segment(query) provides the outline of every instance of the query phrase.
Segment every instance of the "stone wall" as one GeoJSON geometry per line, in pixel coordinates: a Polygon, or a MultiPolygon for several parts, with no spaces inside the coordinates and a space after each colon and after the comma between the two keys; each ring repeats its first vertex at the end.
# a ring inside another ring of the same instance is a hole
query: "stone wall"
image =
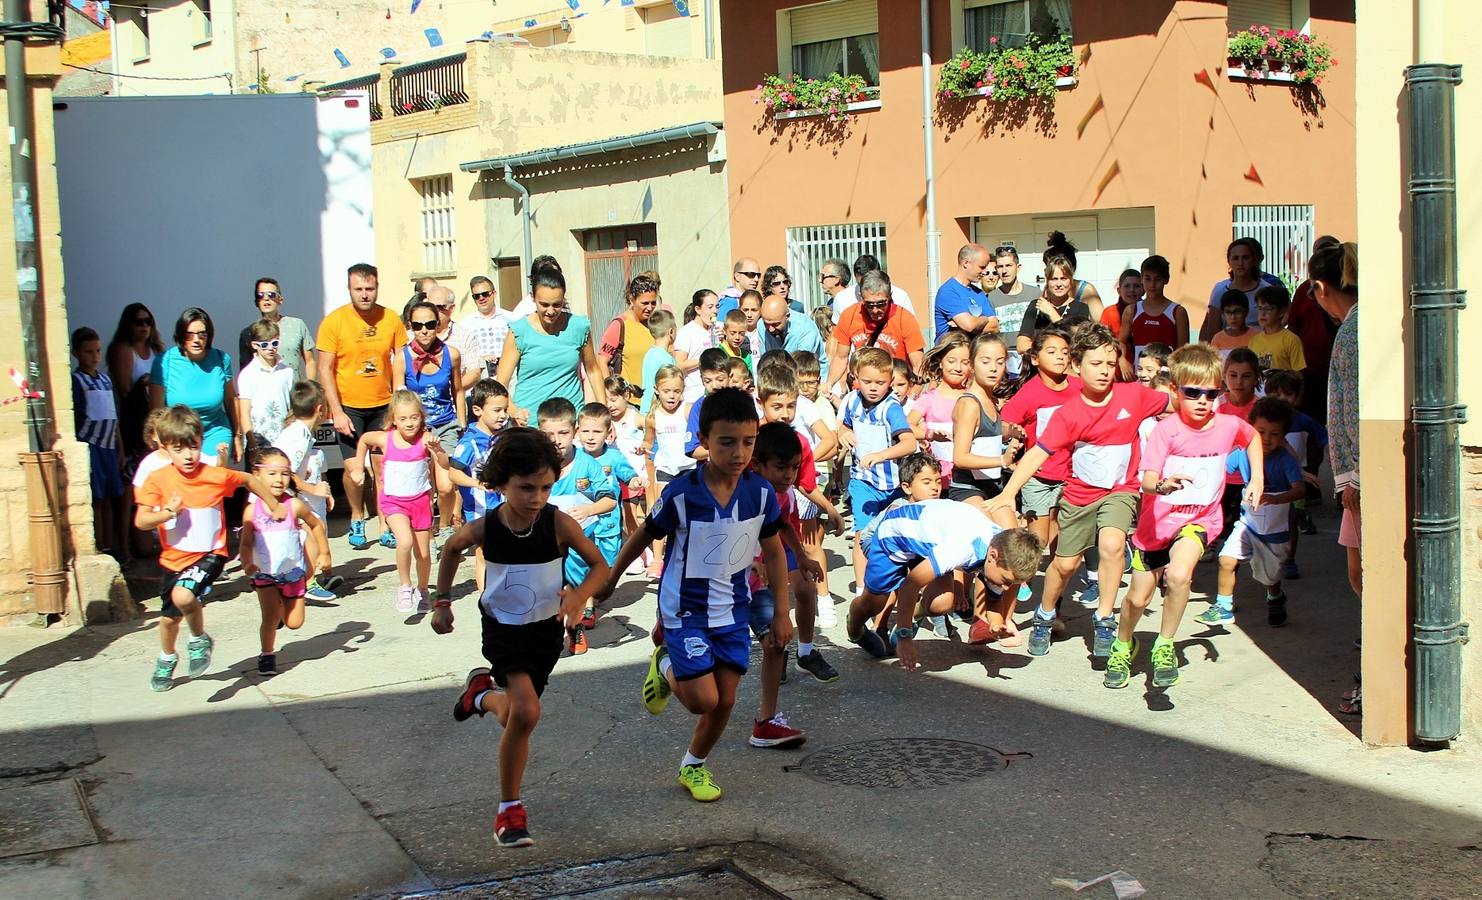
{"type": "Polygon", "coordinates": [[[1482,446],[1463,446],[1461,519],[1462,523],[1462,620],[1471,624],[1472,640],[1463,646],[1462,699],[1462,732],[1464,739],[1473,744],[1482,740],[1482,446]]]}

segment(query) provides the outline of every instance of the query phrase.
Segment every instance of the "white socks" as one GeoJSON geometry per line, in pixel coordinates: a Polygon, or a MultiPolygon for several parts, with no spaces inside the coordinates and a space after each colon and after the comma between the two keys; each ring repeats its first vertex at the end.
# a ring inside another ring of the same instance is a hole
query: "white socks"
{"type": "Polygon", "coordinates": [[[695,756],[687,750],[681,762],[681,768],[693,766],[703,766],[706,760],[695,756]]]}
{"type": "Polygon", "coordinates": [[[672,668],[672,663],[668,655],[666,653],[659,661],[658,666],[660,674],[667,678],[672,668]]]}
{"type": "Polygon", "coordinates": [[[517,799],[510,801],[500,801],[497,812],[501,814],[507,811],[509,808],[523,805],[521,799],[517,799]]]}
{"type": "Polygon", "coordinates": [[[810,655],[813,651],[813,644],[810,642],[806,643],[799,640],[797,647],[797,653],[799,658],[810,655]]]}

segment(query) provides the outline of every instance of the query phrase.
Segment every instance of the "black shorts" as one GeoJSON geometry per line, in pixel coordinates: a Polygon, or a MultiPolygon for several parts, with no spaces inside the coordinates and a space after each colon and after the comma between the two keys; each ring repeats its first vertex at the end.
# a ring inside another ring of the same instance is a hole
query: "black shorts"
{"type": "Polygon", "coordinates": [[[199,600],[209,593],[214,582],[221,575],[227,560],[225,556],[210,554],[180,572],[165,572],[161,583],[161,614],[166,617],[180,619],[182,614],[172,601],[171,595],[174,588],[179,587],[189,591],[199,600]]]}
{"type": "Polygon", "coordinates": [[[347,456],[353,456],[361,437],[372,431],[383,430],[386,426],[385,419],[389,404],[371,408],[363,408],[343,406],[343,411],[351,423],[352,435],[348,436],[337,432],[339,441],[347,456]]]}
{"type": "Polygon", "coordinates": [[[977,480],[969,482],[961,482],[953,479],[947,485],[947,498],[959,502],[969,502],[975,500],[981,500],[985,501],[995,499],[1002,491],[1002,482],[977,480]]]}
{"type": "Polygon", "coordinates": [[[492,678],[501,687],[506,687],[509,672],[523,672],[528,675],[538,696],[542,694],[564,647],[565,632],[558,618],[554,616],[537,622],[519,625],[503,624],[482,612],[482,653],[490,665],[492,678]]]}

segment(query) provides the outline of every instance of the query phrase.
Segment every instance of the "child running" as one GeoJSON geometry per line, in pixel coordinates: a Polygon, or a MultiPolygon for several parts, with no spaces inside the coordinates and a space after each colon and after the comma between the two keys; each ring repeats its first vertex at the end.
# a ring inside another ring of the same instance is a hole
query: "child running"
{"type": "MultiPolygon", "coordinates": [[[[551,439],[561,456],[561,467],[551,491],[550,502],[576,520],[588,538],[593,540],[602,516],[615,512],[617,505],[617,489],[610,485],[596,459],[584,452],[579,452],[576,443],[578,412],[566,398],[554,397],[542,402],[536,411],[539,430],[551,439]]],[[[587,564],[578,553],[570,552],[567,557],[564,578],[569,587],[584,582],[587,572],[587,564]]],[[[580,621],[567,632],[572,654],[584,654],[588,649],[584,625],[580,621]]]]}
{"type": "Polygon", "coordinates": [[[149,474],[138,493],[134,526],[141,530],[158,528],[161,548],[159,563],[165,574],[162,580],[160,630],[161,652],[149,684],[157,692],[170,690],[177,662],[176,647],[182,617],[193,636],[187,642],[188,674],[195,678],[209,669],[214,643],[205,630],[202,600],[222,572],[227,560],[227,526],[222,501],[244,486],[261,500],[271,518],[282,521],[289,512],[257,476],[201,462],[202,418],[188,406],[175,405],[158,418],[156,435],[171,464],[149,474]]]}
{"type": "MultiPolygon", "coordinates": [[[[469,396],[470,413],[473,420],[461,435],[449,462],[449,479],[459,492],[464,523],[471,522],[486,515],[489,509],[498,503],[498,494],[486,488],[482,479],[482,471],[495,443],[508,423],[510,397],[504,386],[494,378],[481,378],[474,386],[469,396]]],[[[478,589],[483,590],[484,571],[481,545],[475,545],[475,582],[478,589]]]]}
{"type": "MultiPolygon", "coordinates": [[[[289,397],[289,419],[272,445],[284,453],[289,461],[295,494],[321,522],[326,523],[329,510],[334,507],[331,486],[324,480],[325,462],[323,451],[315,447],[314,432],[326,418],[327,406],[322,387],[315,381],[301,381],[294,384],[289,397]]],[[[309,601],[328,602],[336,599],[336,591],[343,582],[343,578],[328,571],[315,571],[313,557],[305,554],[308,578],[305,596],[309,601]]],[[[300,537],[306,544],[313,536],[304,529],[300,537]]]]}
{"type": "Polygon", "coordinates": [[[930,387],[919,395],[913,408],[907,416],[919,440],[926,441],[931,454],[938,461],[943,478],[950,478],[953,467],[953,411],[958,399],[965,393],[973,375],[970,338],[963,332],[954,329],[946,332],[926,354],[923,363],[924,374],[930,387]]]}
{"type": "Polygon", "coordinates": [[[1173,640],[1187,604],[1194,570],[1212,535],[1220,534],[1222,514],[1220,499],[1228,455],[1243,446],[1250,459],[1252,474],[1244,499],[1253,512],[1261,504],[1263,463],[1262,442],[1248,423],[1235,416],[1215,416],[1214,406],[1220,392],[1221,368],[1218,353],[1209,345],[1197,344],[1180,348],[1171,358],[1171,375],[1180,392],[1177,414],[1160,422],[1149,437],[1147,454],[1141,461],[1141,489],[1148,497],[1141,510],[1133,542],[1132,579],[1105,672],[1104,686],[1115,689],[1127,686],[1138,650],[1135,629],[1162,574],[1166,586],[1158,633],[1151,652],[1153,687],[1166,688],[1176,685],[1180,678],[1173,640]]]}
{"type": "Polygon", "coordinates": [[[1282,572],[1283,579],[1294,580],[1301,576],[1295,559],[1299,534],[1316,535],[1317,529],[1307,510],[1308,505],[1316,505],[1318,487],[1316,477],[1328,449],[1329,437],[1327,429],[1313,417],[1302,411],[1301,404],[1305,388],[1303,374],[1288,370],[1273,370],[1266,373],[1264,385],[1267,396],[1285,400],[1293,407],[1292,424],[1286,436],[1287,445],[1308,475],[1308,495],[1292,503],[1293,522],[1282,572]]]}
{"type": "MultiPolygon", "coordinates": [[[[1026,453],[1038,445],[1039,436],[1053,416],[1066,402],[1080,395],[1082,381],[1069,373],[1071,363],[1069,332],[1057,326],[1048,326],[1035,333],[1028,354],[1030,364],[1021,377],[1019,387],[1002,409],[1001,420],[1021,434],[1026,453]]],[[[1020,509],[1029,527],[1044,547],[1050,547],[1057,533],[1058,505],[1070,465],[1070,453],[1063,450],[1048,457],[1034,476],[1023,484],[1020,509]]]]}
{"type": "Polygon", "coordinates": [[[1267,396],[1257,401],[1252,411],[1250,422],[1259,438],[1264,461],[1263,495],[1259,509],[1245,507],[1220,551],[1217,593],[1214,603],[1195,620],[1202,624],[1219,625],[1234,621],[1234,592],[1239,562],[1248,560],[1254,580],[1266,587],[1268,625],[1280,628],[1289,620],[1286,608],[1287,598],[1281,586],[1290,521],[1290,505],[1305,495],[1306,485],[1301,465],[1285,445],[1294,409],[1284,400],[1267,396]]]}
{"type": "MultiPolygon", "coordinates": [[[[585,405],[578,415],[576,439],[582,453],[595,460],[608,489],[614,497],[622,496],[625,491],[645,489],[645,479],[637,473],[620,450],[608,442],[612,427],[611,413],[605,404],[593,402],[585,405]]],[[[623,531],[622,510],[615,504],[612,509],[599,514],[591,536],[602,555],[609,565],[614,561],[621,546],[623,531]]],[[[596,623],[596,612],[593,607],[583,610],[582,625],[584,629],[592,629],[596,623]]]]}
{"type": "Polygon", "coordinates": [[[1160,376],[1167,376],[1169,372],[1169,361],[1172,351],[1172,346],[1159,342],[1155,342],[1141,346],[1136,355],[1136,378],[1139,383],[1148,387],[1153,386],[1153,381],[1160,376]]]}
{"type": "MultiPolygon", "coordinates": [[[[762,551],[767,582],[774,587],[774,612],[765,642],[780,651],[791,639],[787,566],[779,531],[784,526],[776,495],[765,479],[749,470],[758,426],[754,401],[742,390],[726,388],[711,393],[701,404],[700,435],[708,461],[669,483],[640,531],[627,539],[613,571],[621,571],[658,537],[668,538],[658,594],[662,625],[641,694],[650,714],[661,714],[673,694],[697,718],[687,751],[680,762],[678,782],[699,802],[719,800],[722,794],[705,762],[724,731],[736,699],[737,686],[749,663],[750,568],[758,550],[762,551]]],[[[604,600],[617,587],[611,575],[595,597],[604,600]]]]}
{"type": "MultiPolygon", "coordinates": [[[[1232,416],[1247,422],[1257,398],[1256,393],[1260,378],[1260,364],[1256,353],[1248,348],[1240,348],[1232,351],[1223,359],[1223,381],[1224,391],[1215,405],[1215,413],[1232,416]]],[[[1226,486],[1222,501],[1223,519],[1226,531],[1217,534],[1216,540],[1207,542],[1210,558],[1219,545],[1225,540],[1238,517],[1245,481],[1238,471],[1227,471],[1226,486]]]]}
{"type": "MultiPolygon", "coordinates": [[[[849,497],[856,531],[863,530],[894,497],[899,485],[897,461],[919,448],[901,405],[890,391],[893,367],[890,355],[879,347],[865,347],[853,354],[857,389],[845,398],[841,411],[839,440],[842,447],[853,451],[849,497]]],[[[855,559],[856,582],[862,584],[864,563],[856,545],[855,559]]]]}
{"type": "MultiPolygon", "coordinates": [[[[645,456],[650,458],[648,477],[647,503],[650,511],[657,502],[660,493],[668,483],[696,467],[696,460],[685,447],[690,439],[689,418],[683,410],[684,376],[676,366],[665,366],[656,373],[654,381],[655,405],[646,418],[644,441],[641,448],[645,456]]],[[[707,394],[715,390],[718,374],[704,370],[708,350],[701,354],[702,383],[707,394]]],[[[664,551],[661,537],[647,571],[652,578],[658,576],[664,551]]]]}
{"type": "MultiPolygon", "coordinates": [[[[439,442],[426,427],[422,403],[417,394],[407,389],[394,391],[389,403],[386,429],[369,431],[360,438],[356,453],[360,458],[373,449],[384,454],[377,501],[396,540],[396,562],[400,586],[394,604],[396,611],[425,613],[431,609],[427,593],[431,562],[432,492],[435,471],[448,469],[448,459],[439,442]],[[411,570],[414,560],[417,572],[414,587],[411,570]]],[[[363,466],[346,475],[358,484],[364,480],[363,466]]]]}
{"type": "Polygon", "coordinates": [[[261,648],[257,669],[260,676],[269,677],[277,674],[275,641],[278,628],[300,629],[305,621],[305,597],[310,568],[299,528],[308,533],[312,541],[318,572],[328,572],[332,566],[325,525],[305,501],[289,494],[295,477],[288,454],[274,447],[267,447],[254,453],[252,469],[276,501],[288,509],[288,515],[280,519],[274,517],[263,500],[253,497],[244,508],[240,536],[240,559],[242,570],[257,593],[262,613],[259,632],[261,648]]]}
{"type": "Polygon", "coordinates": [[[530,738],[541,717],[541,695],[562,652],[566,630],[577,625],[593,591],[610,577],[605,561],[574,519],[547,501],[562,466],[560,453],[548,437],[529,427],[508,428],[492,449],[482,471],[482,485],[503,498],[488,514],[459,528],[441,553],[431,626],[438,635],[453,632],[451,586],[464,553],[471,547],[482,548],[484,575],[479,600],[482,628],[482,652],[490,667],[471,670],[452,714],[457,722],[492,712],[504,731],[499,744],[498,765],[501,798],[493,828],[495,839],[504,848],[532,846],[521,788],[530,750],[530,738]],[[576,552],[589,566],[585,578],[576,586],[563,586],[564,559],[569,552],[576,552]]]}
{"type": "MultiPolygon", "coordinates": [[[[632,405],[639,390],[621,376],[610,376],[604,384],[606,391],[606,405],[612,424],[607,441],[616,447],[635,474],[643,476],[643,487],[634,488],[625,483],[621,487],[620,498],[622,534],[630,534],[637,530],[647,491],[647,461],[641,450],[645,427],[645,415],[632,405]]],[[[641,560],[634,565],[640,568],[626,574],[638,574],[645,564],[641,560]]]]}

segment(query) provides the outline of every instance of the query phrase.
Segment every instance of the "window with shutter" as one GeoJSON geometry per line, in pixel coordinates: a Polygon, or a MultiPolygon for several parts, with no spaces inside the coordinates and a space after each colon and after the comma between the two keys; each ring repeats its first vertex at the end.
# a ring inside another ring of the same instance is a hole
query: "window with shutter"
{"type": "Polygon", "coordinates": [[[792,9],[788,12],[791,34],[793,72],[805,78],[825,78],[832,74],[861,75],[871,87],[879,84],[879,59],[878,10],[876,0],[836,0],[832,2],[792,9]]]}
{"type": "Polygon", "coordinates": [[[1266,25],[1272,28],[1290,29],[1294,27],[1293,0],[1228,0],[1227,20],[1229,29],[1235,31],[1246,29],[1251,25],[1266,25]]]}

